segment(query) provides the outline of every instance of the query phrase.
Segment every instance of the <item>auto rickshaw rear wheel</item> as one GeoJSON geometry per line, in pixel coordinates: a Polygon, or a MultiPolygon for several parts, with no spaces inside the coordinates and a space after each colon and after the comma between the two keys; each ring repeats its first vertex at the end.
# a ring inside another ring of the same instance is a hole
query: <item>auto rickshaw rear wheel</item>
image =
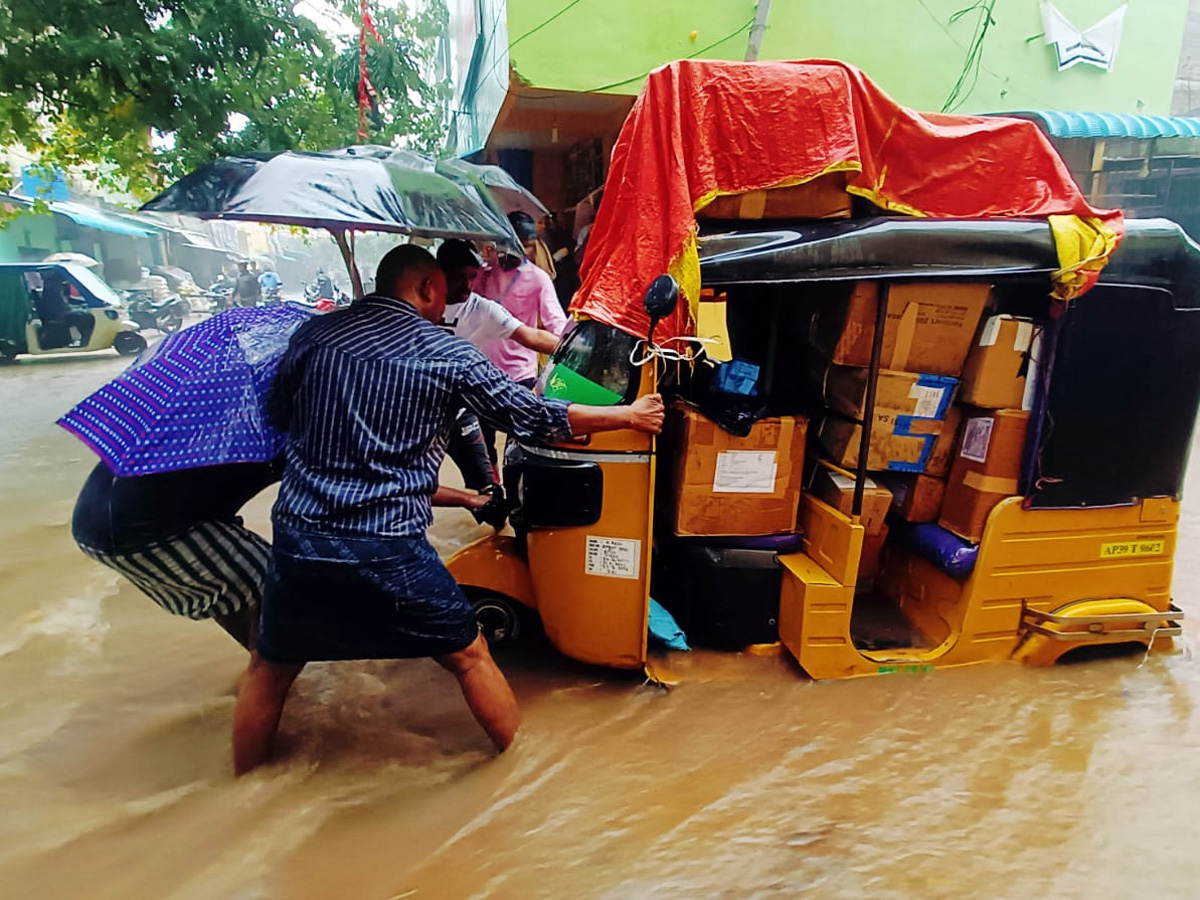
{"type": "Polygon", "coordinates": [[[113,346],[122,356],[131,356],[139,354],[146,349],[147,345],[146,340],[138,333],[128,332],[120,332],[113,338],[113,346]]]}
{"type": "Polygon", "coordinates": [[[4,339],[0,341],[0,364],[7,364],[13,362],[19,351],[17,344],[10,340],[4,339]]]}

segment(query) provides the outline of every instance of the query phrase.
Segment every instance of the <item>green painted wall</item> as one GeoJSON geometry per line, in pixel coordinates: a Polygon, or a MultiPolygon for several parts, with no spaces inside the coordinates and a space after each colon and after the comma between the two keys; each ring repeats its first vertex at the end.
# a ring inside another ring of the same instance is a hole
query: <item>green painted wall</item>
{"type": "Polygon", "coordinates": [[[20,215],[5,223],[0,229],[0,262],[12,262],[23,261],[20,247],[48,248],[49,252],[56,252],[61,248],[53,215],[20,215]]]}
{"type": "Polygon", "coordinates": [[[744,59],[748,30],[756,12],[753,0],[580,0],[551,22],[545,20],[567,5],[563,0],[508,0],[509,60],[519,75],[537,87],[583,92],[618,83],[612,93],[637,94],[647,71],[667,61],[694,55],[705,47],[704,58],[744,59]]]}
{"type": "MultiPolygon", "coordinates": [[[[637,93],[648,70],[672,59],[694,55],[712,43],[721,41],[701,55],[708,58],[743,59],[756,3],[750,0],[579,0],[550,22],[546,20],[567,5],[541,0],[507,0],[511,62],[520,76],[539,88],[584,91],[616,84],[613,93],[637,93]]],[[[1042,31],[1039,0],[997,0],[993,25],[986,34],[977,83],[957,112],[987,112],[1023,109],[1064,109],[1168,115],[1189,0],[1138,0],[1129,4],[1115,64],[1111,73],[1084,64],[1058,73],[1052,48],[1037,37],[1042,31]]],[[[979,15],[973,12],[950,24],[950,16],[971,4],[968,0],[773,0],[761,56],[765,59],[834,58],[856,64],[901,103],[919,109],[939,111],[962,72],[979,15]]],[[[1056,6],[1076,25],[1086,29],[1120,6],[1123,0],[1056,0],[1056,6]]]]}

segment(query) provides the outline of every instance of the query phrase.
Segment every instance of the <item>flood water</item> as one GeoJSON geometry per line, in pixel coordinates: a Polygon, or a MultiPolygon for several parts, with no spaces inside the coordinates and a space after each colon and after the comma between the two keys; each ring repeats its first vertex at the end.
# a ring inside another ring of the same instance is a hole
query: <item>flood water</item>
{"type": "MultiPolygon", "coordinates": [[[[68,524],[75,495],[95,457],[52,421],[126,364],[103,358],[29,361],[0,370],[0,894],[4,898],[232,898],[784,898],[1190,898],[1200,896],[1200,665],[1194,655],[1200,623],[1200,466],[1193,468],[1175,580],[1175,601],[1193,616],[1174,652],[1034,670],[1006,664],[827,683],[809,682],[779,658],[677,653],[668,660],[683,682],[668,693],[625,675],[574,665],[544,650],[502,659],[524,709],[524,729],[510,752],[498,759],[463,705],[452,678],[429,661],[312,665],[301,677],[283,718],[280,760],[242,779],[233,779],[227,740],[243,653],[217,626],[174,618],[73,547],[68,524]]],[[[480,533],[465,513],[439,512],[432,539],[445,553],[480,533]]],[[[248,523],[267,532],[270,496],[251,506],[248,523]]]]}

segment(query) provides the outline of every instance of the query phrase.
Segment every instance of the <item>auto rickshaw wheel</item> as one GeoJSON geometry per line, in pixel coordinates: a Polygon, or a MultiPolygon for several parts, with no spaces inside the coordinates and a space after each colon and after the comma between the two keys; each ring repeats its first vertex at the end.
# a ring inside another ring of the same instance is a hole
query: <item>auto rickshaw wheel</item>
{"type": "Polygon", "coordinates": [[[113,346],[120,355],[127,356],[133,356],[138,354],[146,349],[147,343],[144,337],[134,332],[127,332],[120,332],[113,338],[113,346]]]}
{"type": "Polygon", "coordinates": [[[0,340],[0,364],[7,364],[14,361],[19,351],[17,344],[10,340],[0,340]]]}
{"type": "Polygon", "coordinates": [[[492,593],[471,594],[472,604],[480,629],[491,648],[511,646],[519,641],[524,631],[524,615],[520,604],[505,596],[492,593]]]}

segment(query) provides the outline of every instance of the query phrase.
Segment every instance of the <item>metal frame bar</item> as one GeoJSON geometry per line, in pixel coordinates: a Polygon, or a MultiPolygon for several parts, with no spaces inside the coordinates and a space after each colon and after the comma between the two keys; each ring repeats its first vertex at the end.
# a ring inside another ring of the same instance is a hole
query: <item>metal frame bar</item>
{"type": "Polygon", "coordinates": [[[881,368],[882,347],[886,322],[890,289],[890,282],[882,281],[878,287],[871,359],[866,393],[854,492],[852,504],[852,516],[860,517],[863,505],[869,453],[879,373],[881,368]]]}
{"type": "Polygon", "coordinates": [[[1023,629],[1055,640],[1068,641],[1085,641],[1100,638],[1146,639],[1152,640],[1158,637],[1177,636],[1182,635],[1182,627],[1178,624],[1186,615],[1172,603],[1167,611],[1153,611],[1149,613],[1128,613],[1104,614],[1082,617],[1063,616],[1043,612],[1027,607],[1022,612],[1021,625],[1023,629]],[[1141,621],[1145,624],[1140,628],[1111,631],[1104,629],[1107,623],[1141,621]],[[1045,624],[1087,626],[1085,631],[1060,631],[1047,628],[1045,624]],[[1155,624],[1164,621],[1168,622],[1166,626],[1155,624]]]}

